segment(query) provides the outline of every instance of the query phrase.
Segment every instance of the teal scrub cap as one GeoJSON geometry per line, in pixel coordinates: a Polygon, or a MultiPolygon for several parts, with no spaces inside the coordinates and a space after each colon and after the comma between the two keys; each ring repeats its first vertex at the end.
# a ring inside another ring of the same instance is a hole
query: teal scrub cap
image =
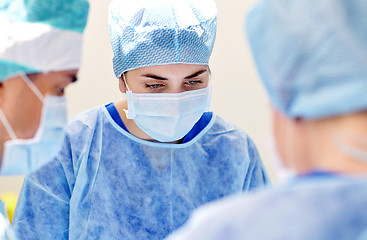
{"type": "Polygon", "coordinates": [[[247,33],[260,76],[266,88],[272,103],[276,108],[290,117],[295,118],[316,119],[367,110],[367,0],[299,0],[295,1],[283,0],[262,0],[249,14],[247,18],[247,33]]]}
{"type": "Polygon", "coordinates": [[[113,52],[113,66],[116,77],[118,78],[125,72],[133,69],[150,66],[172,64],[176,63],[197,64],[207,65],[212,51],[216,35],[217,17],[217,12],[216,5],[214,0],[120,0],[115,0],[110,3],[109,16],[110,35],[113,52]]]}
{"type": "Polygon", "coordinates": [[[2,0],[0,4],[0,14],[3,14],[13,21],[19,21],[41,23],[49,25],[58,28],[82,33],[86,25],[88,14],[89,4],[87,0],[2,0]]]}
{"type": "Polygon", "coordinates": [[[1,0],[0,5],[0,82],[7,78],[23,73],[58,71],[76,69],[80,67],[81,55],[82,34],[85,28],[88,16],[89,4],[87,0],[1,0]]]}

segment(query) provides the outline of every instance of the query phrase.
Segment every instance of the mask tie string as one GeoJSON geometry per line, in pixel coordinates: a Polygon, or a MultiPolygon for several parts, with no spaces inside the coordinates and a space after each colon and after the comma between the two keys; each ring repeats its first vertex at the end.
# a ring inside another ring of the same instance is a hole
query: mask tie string
{"type": "Polygon", "coordinates": [[[17,137],[5,115],[2,109],[0,107],[0,120],[3,124],[8,134],[12,140],[18,139],[17,138],[17,137]]]}

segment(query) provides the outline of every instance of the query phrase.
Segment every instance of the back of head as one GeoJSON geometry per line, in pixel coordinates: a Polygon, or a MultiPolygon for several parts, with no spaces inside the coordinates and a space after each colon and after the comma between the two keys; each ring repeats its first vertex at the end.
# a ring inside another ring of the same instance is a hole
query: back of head
{"type": "Polygon", "coordinates": [[[2,0],[0,4],[0,82],[6,79],[21,73],[28,73],[58,71],[75,69],[79,68],[81,64],[82,36],[88,16],[89,4],[87,0],[34,0],[30,1],[24,0],[2,0]]]}
{"type": "Polygon", "coordinates": [[[247,32],[259,73],[275,108],[291,118],[316,119],[330,117],[367,110],[367,14],[367,2],[363,0],[321,0],[317,1],[307,0],[294,1],[284,0],[262,0],[249,14],[247,20],[247,32]]]}
{"type": "Polygon", "coordinates": [[[213,48],[216,32],[216,6],[214,0],[190,0],[186,1],[176,0],[159,0],[155,1],[147,0],[115,0],[110,4],[109,15],[110,37],[113,50],[113,60],[114,70],[116,77],[120,77],[122,73],[137,68],[178,63],[195,64],[202,64],[207,65],[213,48]]]}
{"type": "Polygon", "coordinates": [[[305,172],[316,169],[323,169],[329,171],[357,173],[367,173],[366,155],[367,117],[367,14],[367,2],[363,0],[301,0],[297,1],[281,0],[261,0],[257,6],[249,13],[247,20],[247,33],[259,73],[269,95],[272,104],[276,110],[273,118],[277,145],[277,149],[286,165],[300,172],[305,172]]]}

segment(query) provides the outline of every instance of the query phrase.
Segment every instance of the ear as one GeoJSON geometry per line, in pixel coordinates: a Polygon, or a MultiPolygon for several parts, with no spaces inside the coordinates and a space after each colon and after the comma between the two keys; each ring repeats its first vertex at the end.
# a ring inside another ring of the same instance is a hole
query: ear
{"type": "Polygon", "coordinates": [[[300,166],[299,160],[303,160],[300,158],[301,148],[302,148],[303,126],[304,125],[302,120],[298,118],[291,118],[274,108],[272,110],[273,128],[273,132],[276,143],[277,150],[285,166],[294,170],[298,170],[299,164],[300,166]]]}
{"type": "Polygon", "coordinates": [[[126,87],[124,81],[122,77],[120,77],[119,80],[119,88],[120,92],[125,93],[126,93],[126,87]]]}
{"type": "Polygon", "coordinates": [[[285,149],[284,151],[285,145],[285,120],[284,116],[273,107],[271,108],[272,118],[272,129],[275,142],[277,150],[281,159],[284,161],[285,157],[285,149]]]}

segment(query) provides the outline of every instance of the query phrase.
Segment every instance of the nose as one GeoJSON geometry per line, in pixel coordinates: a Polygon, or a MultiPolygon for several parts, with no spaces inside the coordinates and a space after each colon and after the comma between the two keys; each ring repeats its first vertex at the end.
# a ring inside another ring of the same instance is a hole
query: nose
{"type": "Polygon", "coordinates": [[[168,89],[167,89],[166,93],[178,93],[185,92],[186,90],[183,86],[183,84],[182,79],[176,79],[172,81],[171,82],[168,89]]]}

